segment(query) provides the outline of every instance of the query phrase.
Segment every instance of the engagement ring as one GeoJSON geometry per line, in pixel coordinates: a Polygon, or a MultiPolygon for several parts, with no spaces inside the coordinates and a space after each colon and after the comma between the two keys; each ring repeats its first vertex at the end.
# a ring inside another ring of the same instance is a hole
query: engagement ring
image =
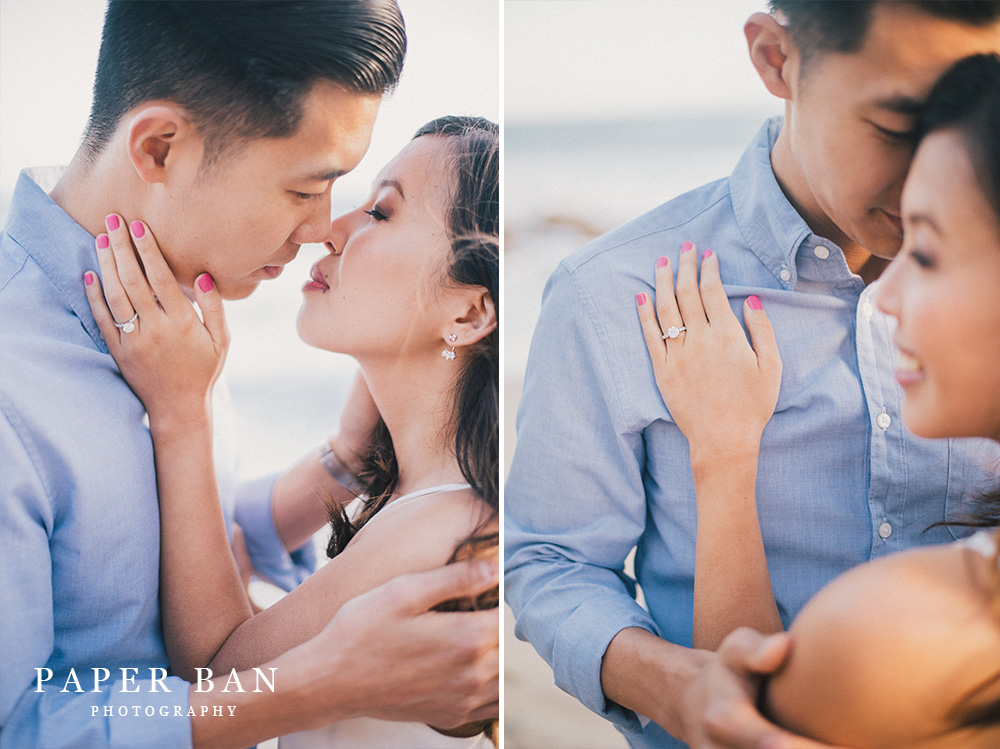
{"type": "Polygon", "coordinates": [[[677,338],[681,332],[686,332],[686,326],[676,327],[672,326],[667,329],[665,333],[661,336],[663,340],[677,338]]]}
{"type": "Polygon", "coordinates": [[[135,327],[134,323],[138,318],[138,312],[136,311],[129,320],[124,323],[119,323],[113,320],[114,325],[125,333],[130,333],[134,331],[135,327]]]}

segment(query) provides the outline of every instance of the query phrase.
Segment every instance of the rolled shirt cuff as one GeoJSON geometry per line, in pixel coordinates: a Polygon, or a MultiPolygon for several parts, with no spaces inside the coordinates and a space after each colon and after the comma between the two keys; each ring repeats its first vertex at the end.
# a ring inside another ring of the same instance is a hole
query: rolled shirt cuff
{"type": "Polygon", "coordinates": [[[235,522],[242,528],[248,552],[256,572],[265,579],[283,589],[289,591],[305,580],[316,569],[316,555],[312,543],[308,541],[293,552],[286,551],[274,525],[271,505],[274,486],[280,474],[276,473],[271,475],[241,483],[236,489],[235,508],[235,522]]]}
{"type": "Polygon", "coordinates": [[[635,603],[624,607],[619,596],[611,595],[593,598],[580,605],[557,630],[553,651],[553,666],[556,685],[575,696],[588,708],[625,730],[640,733],[645,723],[638,714],[606,699],[602,689],[600,675],[602,659],[612,639],[622,630],[631,627],[638,627],[662,636],[651,617],[635,603]]]}

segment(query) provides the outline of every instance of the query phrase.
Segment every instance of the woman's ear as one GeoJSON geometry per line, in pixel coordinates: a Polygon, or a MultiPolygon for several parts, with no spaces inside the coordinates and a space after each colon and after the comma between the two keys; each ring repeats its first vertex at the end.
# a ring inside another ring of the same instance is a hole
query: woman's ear
{"type": "Polygon", "coordinates": [[[797,67],[799,59],[799,51],[787,29],[768,13],[759,12],[753,14],[746,22],[744,29],[751,61],[768,91],[779,98],[787,100],[792,98],[791,76],[797,67]]]}
{"type": "Polygon", "coordinates": [[[479,341],[494,331],[498,325],[495,307],[490,295],[485,287],[469,287],[461,296],[463,307],[463,312],[452,320],[448,327],[443,332],[443,337],[451,345],[458,347],[471,345],[479,341]],[[451,340],[453,334],[455,339],[451,340]]]}
{"type": "Polygon", "coordinates": [[[127,139],[128,156],[130,163],[142,180],[148,183],[165,182],[171,170],[175,170],[182,162],[196,158],[195,166],[199,168],[203,151],[203,139],[187,115],[184,109],[171,102],[160,103],[150,103],[142,107],[133,117],[129,125],[127,139]]]}

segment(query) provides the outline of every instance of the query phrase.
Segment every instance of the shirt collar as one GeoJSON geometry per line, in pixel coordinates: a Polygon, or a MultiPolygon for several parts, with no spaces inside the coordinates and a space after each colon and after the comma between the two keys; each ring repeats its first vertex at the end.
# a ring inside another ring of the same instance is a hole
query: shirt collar
{"type": "Polygon", "coordinates": [[[49,168],[41,169],[26,169],[21,172],[14,190],[9,209],[6,230],[8,234],[35,262],[57,290],[64,301],[81,322],[100,350],[107,352],[107,348],[91,311],[84,287],[83,275],[86,270],[98,271],[98,265],[94,237],[76,222],[49,197],[42,185],[62,173],[49,168]]]}
{"type": "Polygon", "coordinates": [[[785,288],[793,288],[796,280],[795,256],[801,244],[812,235],[808,225],[788,201],[775,178],[769,156],[783,124],[783,117],[777,115],[766,122],[741,158],[730,178],[731,196],[736,220],[749,247],[772,272],[785,288]]]}

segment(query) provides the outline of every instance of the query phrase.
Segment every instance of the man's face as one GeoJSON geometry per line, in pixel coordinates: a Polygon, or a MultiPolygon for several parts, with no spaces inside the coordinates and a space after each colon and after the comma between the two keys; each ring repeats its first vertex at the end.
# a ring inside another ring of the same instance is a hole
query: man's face
{"type": "Polygon", "coordinates": [[[292,137],[255,139],[230,153],[223,153],[218,163],[202,169],[199,158],[178,166],[147,206],[144,218],[153,229],[171,267],[181,284],[191,288],[198,273],[209,272],[225,299],[246,298],[261,281],[276,277],[297,254],[301,244],[324,241],[330,228],[330,190],[335,178],[354,169],[366,152],[380,101],[378,96],[353,93],[326,82],[316,84],[304,101],[301,125],[292,137]]]}
{"type": "Polygon", "coordinates": [[[876,6],[863,48],[855,53],[818,52],[794,78],[788,110],[789,145],[796,173],[790,186],[794,201],[813,229],[845,246],[854,241],[878,257],[892,258],[901,244],[900,195],[913,150],[912,132],[916,114],[939,76],[959,59],[978,52],[1000,52],[1000,24],[980,28],[939,19],[907,5],[886,2],[876,6]]]}

